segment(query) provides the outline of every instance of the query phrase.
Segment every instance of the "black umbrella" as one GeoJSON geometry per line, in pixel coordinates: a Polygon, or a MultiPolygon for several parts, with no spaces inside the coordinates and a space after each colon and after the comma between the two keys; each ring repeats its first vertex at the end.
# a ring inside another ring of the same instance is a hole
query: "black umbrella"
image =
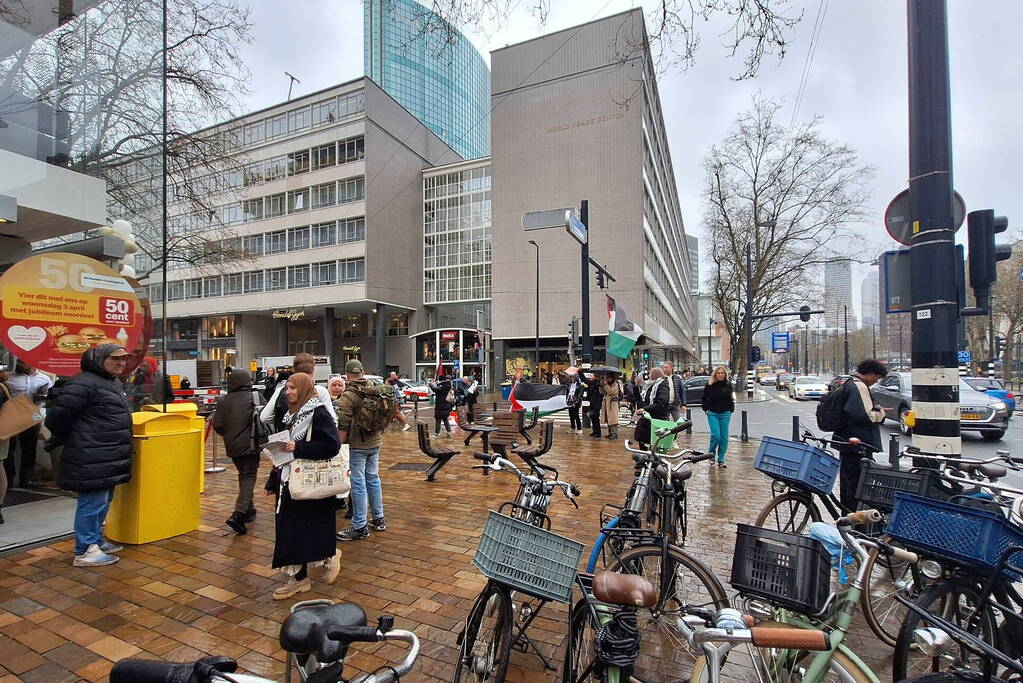
{"type": "Polygon", "coordinates": [[[589,369],[589,372],[593,373],[602,374],[620,374],[621,370],[616,367],[604,365],[596,366],[589,369]]]}

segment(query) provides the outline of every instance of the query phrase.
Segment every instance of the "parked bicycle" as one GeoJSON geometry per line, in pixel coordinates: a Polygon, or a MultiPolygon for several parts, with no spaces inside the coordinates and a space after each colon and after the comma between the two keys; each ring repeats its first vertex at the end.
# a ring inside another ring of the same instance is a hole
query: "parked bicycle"
{"type": "Polygon", "coordinates": [[[571,587],[582,552],[582,545],[550,532],[551,521],[547,513],[555,491],[559,490],[578,508],[575,498],[580,492],[576,485],[558,479],[557,470],[549,465],[541,469],[531,464],[530,474],[523,472],[512,462],[496,454],[475,453],[473,457],[485,463],[474,468],[510,473],[519,480],[519,489],[514,501],[503,503],[498,510],[490,512],[474,563],[489,580],[472,607],[458,641],[460,649],[452,681],[504,681],[513,645],[523,652],[531,651],[540,658],[548,670],[555,669],[526,632],[544,606],[551,601],[568,602],[571,596],[571,587]],[[515,602],[521,593],[535,600],[515,602]]]}
{"type": "MultiPolygon", "coordinates": [[[[284,681],[290,682],[292,670],[297,670],[301,681],[312,683],[386,683],[397,682],[411,671],[419,655],[420,643],[414,632],[393,628],[393,616],[380,616],[376,626],[367,626],[365,611],[354,603],[332,603],[328,600],[314,600],[297,603],[281,628],[279,640],[281,646],[288,654],[284,681]],[[359,676],[350,680],[344,678],[344,666],[349,647],[355,642],[383,642],[404,642],[409,647],[406,656],[400,663],[383,666],[375,672],[359,676]]],[[[109,676],[110,683],[164,683],[176,681],[193,681],[197,683],[276,683],[271,679],[237,672],[237,663],[228,657],[208,657],[192,663],[181,663],[126,659],[115,664],[109,676]]]]}

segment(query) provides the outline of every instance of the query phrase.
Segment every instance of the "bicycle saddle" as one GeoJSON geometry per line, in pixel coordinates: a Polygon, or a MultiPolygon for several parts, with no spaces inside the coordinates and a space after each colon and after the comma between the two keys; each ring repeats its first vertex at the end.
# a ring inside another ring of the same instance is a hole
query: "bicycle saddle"
{"type": "Polygon", "coordinates": [[[1007,470],[1004,466],[987,463],[957,463],[956,467],[962,471],[968,473],[979,473],[990,479],[997,479],[1006,476],[1007,470]]]}
{"type": "Polygon", "coordinates": [[[332,663],[345,658],[348,644],[329,639],[326,633],[341,626],[366,626],[366,615],[362,608],[352,603],[340,603],[331,605],[316,605],[300,608],[289,615],[282,625],[279,638],[282,648],[289,652],[300,654],[313,654],[320,663],[332,663]]]}
{"type": "Polygon", "coordinates": [[[629,607],[651,607],[657,603],[657,592],[649,580],[640,576],[631,574],[623,574],[602,570],[594,574],[592,585],[594,597],[601,602],[629,607]]]}

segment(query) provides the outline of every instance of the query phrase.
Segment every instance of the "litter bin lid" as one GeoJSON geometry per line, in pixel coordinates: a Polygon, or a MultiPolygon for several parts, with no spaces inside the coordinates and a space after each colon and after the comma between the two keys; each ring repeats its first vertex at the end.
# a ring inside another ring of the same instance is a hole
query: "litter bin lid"
{"type": "Polygon", "coordinates": [[[132,412],[133,436],[139,437],[193,431],[192,424],[192,416],[185,414],[178,414],[149,411],[132,412]]]}
{"type": "Polygon", "coordinates": [[[147,412],[152,412],[172,414],[182,414],[191,417],[195,417],[197,413],[198,407],[195,403],[189,402],[181,403],[170,403],[166,405],[166,412],[164,409],[165,406],[161,403],[150,404],[142,406],[141,410],[147,412]]]}

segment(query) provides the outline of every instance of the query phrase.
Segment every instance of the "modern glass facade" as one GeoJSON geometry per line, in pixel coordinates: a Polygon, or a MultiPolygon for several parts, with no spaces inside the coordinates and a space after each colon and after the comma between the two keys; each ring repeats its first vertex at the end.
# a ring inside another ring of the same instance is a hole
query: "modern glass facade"
{"type": "Polygon", "coordinates": [[[424,180],[424,303],[428,305],[456,302],[488,300],[491,295],[491,247],[492,227],[491,166],[487,161],[477,165],[434,175],[427,175],[424,180]]]}
{"type": "Polygon", "coordinates": [[[412,0],[364,0],[364,56],[365,74],[421,121],[466,160],[489,155],[490,73],[483,58],[470,41],[442,18],[412,0]]]}

